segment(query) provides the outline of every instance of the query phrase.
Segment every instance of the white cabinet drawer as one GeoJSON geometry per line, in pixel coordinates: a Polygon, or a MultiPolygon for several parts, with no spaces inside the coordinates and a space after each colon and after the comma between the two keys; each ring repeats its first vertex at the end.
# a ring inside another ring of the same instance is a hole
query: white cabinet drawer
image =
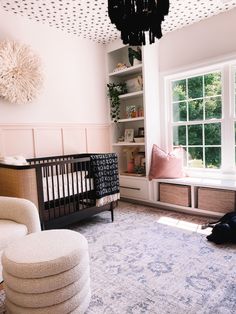
{"type": "Polygon", "coordinates": [[[120,189],[121,197],[124,197],[134,199],[148,200],[148,180],[145,178],[134,178],[120,177],[120,189]]]}

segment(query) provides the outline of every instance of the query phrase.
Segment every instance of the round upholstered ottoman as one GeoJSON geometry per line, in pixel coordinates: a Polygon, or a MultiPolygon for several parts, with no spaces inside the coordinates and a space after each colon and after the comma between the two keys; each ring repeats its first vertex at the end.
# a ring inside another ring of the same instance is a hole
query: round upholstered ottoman
{"type": "Polygon", "coordinates": [[[6,306],[9,313],[19,314],[36,313],[60,313],[64,314],[73,312],[77,314],[85,312],[89,304],[91,296],[88,246],[86,238],[77,232],[69,230],[50,230],[31,234],[16,242],[5,250],[2,257],[4,285],[6,296],[6,306]]]}

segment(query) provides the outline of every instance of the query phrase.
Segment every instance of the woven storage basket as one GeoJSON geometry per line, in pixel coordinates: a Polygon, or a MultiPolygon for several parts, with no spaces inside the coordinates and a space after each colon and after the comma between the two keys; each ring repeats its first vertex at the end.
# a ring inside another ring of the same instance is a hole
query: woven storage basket
{"type": "Polygon", "coordinates": [[[230,212],[235,210],[235,191],[226,190],[209,188],[198,188],[198,208],[203,209],[210,211],[220,212],[225,213],[230,212]]]}
{"type": "Polygon", "coordinates": [[[191,206],[191,195],[190,190],[191,192],[190,186],[180,185],[161,183],[160,184],[160,202],[161,202],[178,205],[187,207],[191,206]]]}

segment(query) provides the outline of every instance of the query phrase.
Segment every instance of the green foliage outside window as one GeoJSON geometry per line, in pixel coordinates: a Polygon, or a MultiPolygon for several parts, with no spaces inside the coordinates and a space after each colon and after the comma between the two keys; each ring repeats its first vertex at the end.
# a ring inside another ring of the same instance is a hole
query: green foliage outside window
{"type": "Polygon", "coordinates": [[[188,156],[188,166],[193,167],[219,168],[221,165],[221,121],[217,122],[216,119],[222,119],[222,100],[221,95],[222,91],[221,76],[220,71],[199,76],[192,77],[172,82],[172,98],[173,122],[179,124],[173,126],[173,146],[181,145],[187,150],[188,156]],[[194,164],[193,160],[197,161],[194,164]]]}
{"type": "Polygon", "coordinates": [[[197,77],[189,78],[188,81],[188,98],[191,99],[199,98],[203,97],[203,77],[201,76],[197,77]]]}

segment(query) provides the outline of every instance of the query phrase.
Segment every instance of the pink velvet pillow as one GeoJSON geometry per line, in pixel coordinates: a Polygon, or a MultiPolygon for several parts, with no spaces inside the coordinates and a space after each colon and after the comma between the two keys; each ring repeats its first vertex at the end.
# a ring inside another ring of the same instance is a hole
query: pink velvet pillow
{"type": "Polygon", "coordinates": [[[167,153],[160,149],[157,145],[153,145],[152,151],[151,168],[150,166],[149,176],[149,180],[161,178],[177,178],[184,177],[185,175],[183,169],[183,153],[184,149],[180,148],[175,149],[172,153],[167,153]]]}

